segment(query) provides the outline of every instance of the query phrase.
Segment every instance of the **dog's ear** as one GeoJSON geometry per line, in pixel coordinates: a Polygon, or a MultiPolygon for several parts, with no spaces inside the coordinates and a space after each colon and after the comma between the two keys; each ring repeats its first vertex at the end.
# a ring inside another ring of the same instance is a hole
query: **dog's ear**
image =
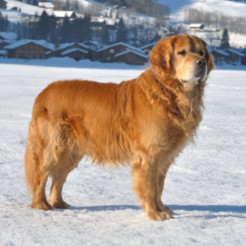
{"type": "Polygon", "coordinates": [[[153,48],[150,52],[150,57],[149,61],[151,65],[152,66],[156,66],[165,70],[169,70],[171,67],[171,59],[173,51],[172,45],[171,42],[171,38],[166,38],[161,40],[153,47],[153,48]]]}
{"type": "Polygon", "coordinates": [[[210,71],[214,69],[215,67],[214,58],[210,52],[209,51],[207,47],[207,44],[203,41],[202,41],[205,47],[205,58],[207,62],[208,69],[208,73],[209,75],[210,71]]]}

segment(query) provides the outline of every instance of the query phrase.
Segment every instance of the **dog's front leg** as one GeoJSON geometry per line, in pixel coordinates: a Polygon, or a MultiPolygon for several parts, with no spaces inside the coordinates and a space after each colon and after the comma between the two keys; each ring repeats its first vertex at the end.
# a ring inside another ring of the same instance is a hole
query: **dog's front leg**
{"type": "Polygon", "coordinates": [[[163,211],[167,212],[171,217],[174,213],[169,207],[165,206],[164,205],[161,199],[162,194],[164,189],[164,184],[166,175],[169,165],[168,166],[168,167],[163,170],[159,170],[158,175],[158,202],[159,208],[163,211]]]}
{"type": "Polygon", "coordinates": [[[142,160],[141,158],[135,161],[132,166],[133,184],[133,189],[138,197],[140,203],[146,212],[146,216],[150,219],[155,220],[163,220],[170,219],[170,215],[159,207],[158,201],[159,197],[158,192],[159,194],[158,181],[158,171],[159,167],[155,162],[146,160],[142,160]]]}

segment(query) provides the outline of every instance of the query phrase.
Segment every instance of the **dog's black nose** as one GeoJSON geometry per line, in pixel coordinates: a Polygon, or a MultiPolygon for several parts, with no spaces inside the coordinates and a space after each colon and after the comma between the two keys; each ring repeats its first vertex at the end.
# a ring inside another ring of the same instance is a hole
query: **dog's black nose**
{"type": "Polygon", "coordinates": [[[202,67],[204,67],[206,63],[206,62],[205,58],[201,58],[203,59],[197,59],[196,63],[198,63],[196,64],[202,67]]]}

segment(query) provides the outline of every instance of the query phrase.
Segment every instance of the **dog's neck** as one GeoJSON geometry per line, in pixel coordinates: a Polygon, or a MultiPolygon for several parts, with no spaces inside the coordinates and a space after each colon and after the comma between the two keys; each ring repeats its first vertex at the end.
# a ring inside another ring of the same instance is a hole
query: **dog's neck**
{"type": "Polygon", "coordinates": [[[167,113],[170,122],[174,125],[183,130],[185,134],[192,138],[195,134],[195,131],[198,125],[202,118],[203,104],[202,99],[203,95],[203,91],[204,85],[195,86],[192,91],[185,91],[183,85],[178,80],[166,75],[162,72],[161,76],[157,76],[157,73],[151,68],[146,71],[149,77],[148,81],[154,81],[155,83],[150,87],[148,96],[151,101],[159,102],[158,103],[167,113]]]}

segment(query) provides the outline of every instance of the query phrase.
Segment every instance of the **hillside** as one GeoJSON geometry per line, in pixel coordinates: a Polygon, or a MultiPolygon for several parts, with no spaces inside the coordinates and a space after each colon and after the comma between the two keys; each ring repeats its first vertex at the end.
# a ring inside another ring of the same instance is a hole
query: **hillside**
{"type": "Polygon", "coordinates": [[[177,0],[158,0],[159,3],[163,4],[168,5],[171,10],[171,20],[175,22],[180,22],[184,21],[184,13],[185,8],[191,8],[199,10],[203,10],[209,12],[219,12],[224,14],[224,15],[236,17],[241,17],[246,18],[246,6],[245,1],[237,2],[239,1],[219,0],[181,0],[183,1],[177,0]]]}

